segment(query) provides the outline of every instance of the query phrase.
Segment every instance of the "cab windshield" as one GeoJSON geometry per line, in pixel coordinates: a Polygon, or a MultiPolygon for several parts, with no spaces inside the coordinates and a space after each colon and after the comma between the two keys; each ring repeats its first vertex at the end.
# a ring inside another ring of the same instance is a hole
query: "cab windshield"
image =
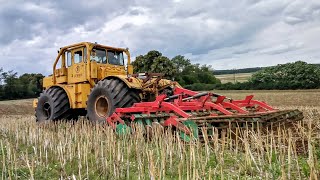
{"type": "Polygon", "coordinates": [[[119,65],[123,66],[124,64],[124,59],[123,52],[119,51],[109,50],[107,52],[108,59],[108,63],[111,64],[115,65],[119,65]]]}

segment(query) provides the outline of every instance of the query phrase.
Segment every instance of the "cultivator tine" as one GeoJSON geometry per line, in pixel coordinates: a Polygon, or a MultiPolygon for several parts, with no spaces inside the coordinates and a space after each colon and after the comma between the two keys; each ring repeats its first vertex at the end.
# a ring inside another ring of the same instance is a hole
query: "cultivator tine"
{"type": "Polygon", "coordinates": [[[248,96],[243,100],[233,100],[219,94],[207,92],[198,93],[193,91],[181,88],[175,88],[173,95],[169,96],[163,95],[159,95],[154,102],[147,102],[135,103],[132,107],[124,108],[117,108],[113,114],[107,118],[107,122],[115,129],[118,134],[124,134],[124,132],[128,132],[130,128],[129,124],[134,123],[145,126],[146,132],[149,136],[156,131],[163,131],[163,127],[174,127],[182,140],[189,142],[197,139],[201,139],[205,136],[213,136],[216,128],[219,131],[228,128],[239,128],[251,126],[252,128],[258,126],[253,123],[261,123],[264,127],[274,123],[299,121],[303,119],[303,113],[297,110],[279,110],[275,109],[263,102],[254,100],[252,95],[248,96]],[[217,99],[215,101],[211,100],[213,96],[217,99]]]}

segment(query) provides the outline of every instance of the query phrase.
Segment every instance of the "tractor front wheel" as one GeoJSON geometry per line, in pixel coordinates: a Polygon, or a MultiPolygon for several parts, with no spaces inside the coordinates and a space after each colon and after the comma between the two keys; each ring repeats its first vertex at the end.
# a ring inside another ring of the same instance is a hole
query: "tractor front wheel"
{"type": "Polygon", "coordinates": [[[71,115],[69,102],[68,97],[66,93],[62,88],[58,87],[52,87],[48,89],[43,91],[40,95],[37,106],[35,114],[36,118],[36,122],[40,123],[47,122],[54,120],[65,119],[69,119],[71,115]]]}

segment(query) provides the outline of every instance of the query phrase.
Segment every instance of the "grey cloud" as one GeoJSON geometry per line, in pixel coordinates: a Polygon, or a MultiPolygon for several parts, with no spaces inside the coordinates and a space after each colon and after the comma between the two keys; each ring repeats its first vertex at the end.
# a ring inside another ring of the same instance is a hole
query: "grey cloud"
{"type": "Polygon", "coordinates": [[[80,25],[85,25],[88,30],[96,28],[100,28],[103,23],[115,16],[124,12],[129,5],[126,1],[120,1],[116,3],[112,3],[105,1],[101,1],[104,3],[95,4],[94,2],[82,1],[52,1],[52,3],[44,3],[32,1],[28,2],[24,1],[21,3],[11,3],[0,9],[0,23],[2,27],[8,27],[6,28],[1,28],[0,32],[2,41],[0,43],[9,43],[15,39],[22,40],[28,40],[37,35],[43,31],[62,30],[62,33],[68,33],[74,27],[80,25]],[[41,30],[34,29],[35,26],[40,24],[44,25],[41,30]]]}
{"type": "Polygon", "coordinates": [[[315,1],[311,0],[309,2],[303,1],[295,1],[288,5],[286,9],[284,11],[284,21],[287,23],[292,25],[304,22],[315,21],[319,21],[320,17],[320,3],[319,1],[315,1]]]}
{"type": "Polygon", "coordinates": [[[281,44],[277,46],[261,50],[261,51],[258,52],[264,54],[269,54],[273,55],[274,54],[278,54],[291,51],[296,50],[300,48],[302,48],[303,44],[301,43],[296,43],[292,44],[281,44]]]}
{"type": "Polygon", "coordinates": [[[242,44],[248,41],[259,31],[269,24],[265,22],[260,22],[240,23],[234,22],[235,26],[231,25],[232,26],[226,25],[230,22],[222,22],[221,29],[211,31],[206,25],[203,21],[194,21],[193,24],[184,24],[183,22],[179,23],[173,25],[164,23],[165,24],[151,25],[142,27],[137,33],[139,33],[137,37],[143,37],[143,41],[137,40],[139,44],[139,47],[147,48],[151,46],[156,49],[163,49],[165,54],[191,53],[195,55],[206,53],[211,50],[216,49],[235,46],[242,44]]]}
{"type": "Polygon", "coordinates": [[[233,54],[238,55],[244,54],[248,54],[248,53],[257,51],[257,49],[255,48],[244,48],[242,49],[233,51],[233,54]]]}
{"type": "Polygon", "coordinates": [[[5,28],[0,28],[0,54],[7,60],[0,60],[0,67],[4,66],[9,69],[16,69],[20,72],[38,72],[49,74],[51,70],[51,64],[56,55],[56,50],[61,46],[81,41],[95,41],[121,47],[129,47],[133,57],[153,49],[159,50],[168,57],[172,57],[178,54],[186,55],[194,62],[210,64],[218,66],[222,69],[230,67],[227,62],[239,65],[248,65],[259,66],[263,60],[274,58],[283,58],[294,54],[300,57],[319,57],[319,51],[308,51],[308,49],[315,49],[317,44],[313,38],[306,38],[300,32],[309,29],[314,31],[306,32],[315,37],[316,29],[320,24],[319,19],[319,4],[315,0],[310,3],[302,0],[294,1],[286,0],[282,1],[274,0],[267,1],[253,0],[236,1],[232,0],[220,1],[194,1],[190,0],[172,1],[167,0],[161,1],[138,0],[134,1],[129,0],[113,2],[100,0],[96,1],[77,0],[44,2],[40,1],[17,1],[4,2],[0,8],[0,25],[5,28]]]}
{"type": "Polygon", "coordinates": [[[126,23],[119,29],[122,30],[129,30],[134,27],[134,24],[130,23],[126,23]]]}
{"type": "Polygon", "coordinates": [[[131,9],[133,10],[129,10],[128,14],[131,15],[139,15],[144,13],[144,12],[138,9],[131,9]]]}
{"type": "Polygon", "coordinates": [[[265,10],[266,5],[260,2],[257,2],[249,8],[247,3],[234,3],[234,1],[214,2],[210,1],[195,3],[191,3],[188,1],[182,5],[183,8],[172,9],[168,8],[164,9],[165,13],[161,22],[153,22],[150,24],[142,27],[137,31],[138,37],[143,37],[143,44],[141,44],[139,40],[136,40],[140,47],[150,47],[150,45],[143,46],[144,44],[150,42],[152,47],[156,49],[163,49],[166,54],[176,54],[182,51],[185,53],[190,53],[197,55],[208,52],[209,50],[235,46],[249,41],[258,32],[274,22],[274,21],[281,13],[280,9],[285,9],[285,4],[281,4],[281,6],[277,8],[277,4],[268,5],[270,10],[264,13],[264,15],[268,14],[268,16],[262,17],[260,12],[265,10]],[[219,20],[221,23],[219,29],[213,29],[206,24],[206,21],[211,21],[219,20]],[[235,6],[230,6],[231,2],[235,6]],[[276,10],[271,9],[274,6],[276,10]],[[273,12],[278,10],[278,13],[273,12]],[[174,21],[174,24],[169,22],[174,21]]]}
{"type": "Polygon", "coordinates": [[[305,21],[303,20],[305,19],[303,19],[296,17],[289,16],[285,17],[285,20],[283,20],[287,23],[292,25],[297,24],[305,21]]]}

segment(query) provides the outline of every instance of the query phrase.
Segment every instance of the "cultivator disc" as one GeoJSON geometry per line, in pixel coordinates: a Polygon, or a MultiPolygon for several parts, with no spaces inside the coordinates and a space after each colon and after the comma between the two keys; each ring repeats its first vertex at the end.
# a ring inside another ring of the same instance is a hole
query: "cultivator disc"
{"type": "Polygon", "coordinates": [[[253,95],[248,96],[243,100],[233,100],[222,95],[208,92],[204,92],[200,93],[182,88],[176,87],[172,96],[160,95],[152,102],[145,102],[135,103],[132,107],[122,108],[117,108],[115,111],[106,121],[110,125],[116,130],[117,134],[122,134],[130,132],[130,126],[133,124],[139,124],[150,129],[153,125],[155,123],[163,127],[171,126],[178,131],[181,139],[187,142],[198,138],[202,136],[202,132],[208,135],[213,135],[213,128],[217,129],[234,128],[248,127],[248,125],[256,123],[262,126],[269,126],[270,124],[274,124],[298,121],[303,119],[303,114],[298,110],[278,110],[261,101],[253,100],[253,95]]]}

